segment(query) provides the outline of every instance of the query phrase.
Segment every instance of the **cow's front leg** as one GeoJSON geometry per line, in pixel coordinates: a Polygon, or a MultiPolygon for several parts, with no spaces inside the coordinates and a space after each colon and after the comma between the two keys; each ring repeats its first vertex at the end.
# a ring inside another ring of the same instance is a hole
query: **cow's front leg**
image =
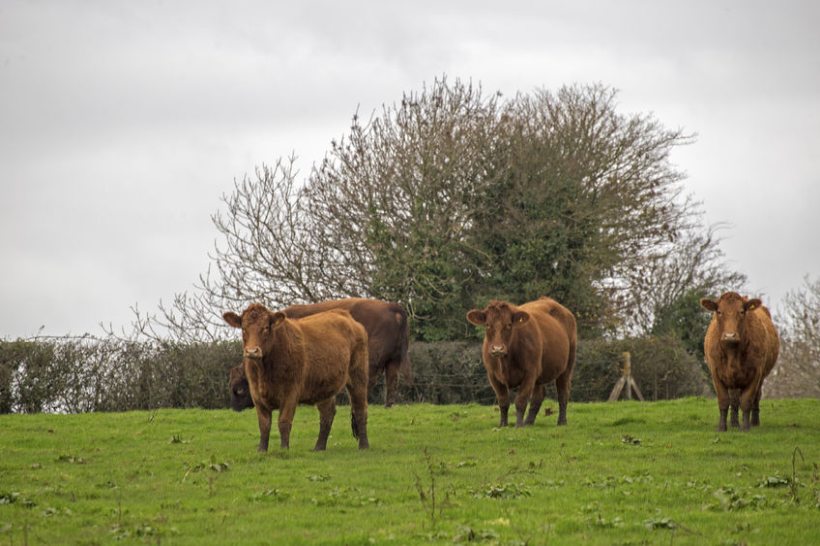
{"type": "Polygon", "coordinates": [[[740,389],[729,389],[730,401],[730,425],[734,428],[738,428],[740,425],[738,414],[740,403],[740,389]]]}
{"type": "Polygon", "coordinates": [[[510,402],[509,401],[509,390],[506,384],[500,382],[488,371],[488,379],[496,395],[500,413],[499,427],[504,427],[508,426],[508,415],[510,402]]]}
{"type": "Polygon", "coordinates": [[[256,403],[256,409],[260,434],[260,439],[258,447],[258,452],[266,452],[268,448],[270,432],[272,420],[271,410],[260,403],[256,403]]]}
{"type": "Polygon", "coordinates": [[[719,378],[714,370],[711,373],[714,387],[716,392],[720,416],[717,430],[724,433],[727,429],[727,417],[730,401],[729,391],[719,378]]]}
{"type": "Polygon", "coordinates": [[[284,449],[289,449],[289,440],[293,419],[298,401],[297,396],[291,396],[282,403],[279,410],[278,425],[280,436],[280,447],[284,449]]]}

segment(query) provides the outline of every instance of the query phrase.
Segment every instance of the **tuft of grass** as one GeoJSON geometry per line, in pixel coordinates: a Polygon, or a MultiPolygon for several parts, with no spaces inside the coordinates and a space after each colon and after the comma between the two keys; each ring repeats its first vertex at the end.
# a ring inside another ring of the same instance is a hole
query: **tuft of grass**
{"type": "Polygon", "coordinates": [[[257,454],[258,427],[252,412],[182,410],[76,415],[0,415],[0,544],[341,544],[593,544],[820,544],[820,400],[763,400],[764,425],[747,433],[732,431],[714,435],[715,400],[692,398],[666,402],[570,403],[568,427],[557,427],[551,419],[539,419],[532,428],[497,428],[497,413],[492,406],[401,405],[388,409],[373,405],[369,410],[370,450],[361,451],[340,421],[334,426],[326,452],[311,451],[318,431],[317,411],[307,406],[297,410],[289,450],[257,454]]]}

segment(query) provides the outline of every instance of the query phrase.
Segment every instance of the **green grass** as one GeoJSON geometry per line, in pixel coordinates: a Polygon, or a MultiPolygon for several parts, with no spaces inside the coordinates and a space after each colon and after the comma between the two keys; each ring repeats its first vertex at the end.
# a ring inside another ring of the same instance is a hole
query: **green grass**
{"type": "Polygon", "coordinates": [[[113,414],[0,416],[0,544],[447,544],[473,542],[487,544],[820,544],[820,400],[763,400],[760,428],[748,433],[716,433],[716,401],[692,398],[668,402],[570,403],[567,428],[555,426],[556,415],[539,416],[536,426],[521,430],[496,428],[498,413],[493,407],[412,405],[370,409],[370,451],[358,451],[349,427],[349,407],[340,407],[326,453],[310,452],[319,429],[316,409],[299,407],[288,452],[255,453],[258,436],[254,412],[167,410],[113,414]]]}

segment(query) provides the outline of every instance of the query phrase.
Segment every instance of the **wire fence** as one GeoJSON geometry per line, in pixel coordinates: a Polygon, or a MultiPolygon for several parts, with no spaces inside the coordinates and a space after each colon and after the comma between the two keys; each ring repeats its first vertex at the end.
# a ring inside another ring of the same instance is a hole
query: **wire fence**
{"type": "MultiPolygon", "coordinates": [[[[0,413],[124,411],[165,407],[227,408],[229,403],[228,370],[241,360],[242,347],[238,341],[205,343],[143,342],[84,336],[80,337],[46,337],[0,342],[0,413]]],[[[573,401],[605,400],[620,375],[621,355],[625,350],[632,352],[633,374],[647,400],[707,394],[710,390],[701,364],[685,351],[676,338],[646,337],[623,340],[592,340],[579,342],[571,397],[573,401]]],[[[481,361],[480,342],[449,341],[433,343],[412,343],[409,351],[414,380],[400,382],[399,397],[401,403],[457,404],[462,403],[495,404],[495,398],[481,361]]],[[[371,404],[383,401],[383,379],[379,379],[371,394],[371,404]]],[[[548,385],[548,396],[555,397],[554,386],[548,385]]]]}

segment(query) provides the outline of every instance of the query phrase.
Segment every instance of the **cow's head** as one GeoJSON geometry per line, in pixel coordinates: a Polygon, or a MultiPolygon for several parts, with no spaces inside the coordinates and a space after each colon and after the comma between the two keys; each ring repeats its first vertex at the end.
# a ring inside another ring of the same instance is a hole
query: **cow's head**
{"type": "Polygon", "coordinates": [[[529,320],[529,314],[524,311],[517,310],[511,305],[505,302],[491,301],[484,310],[474,309],[467,313],[467,320],[473,324],[485,326],[485,341],[491,355],[497,357],[505,356],[508,352],[511,338],[515,329],[529,320]]]}
{"type": "Polygon", "coordinates": [[[738,344],[743,338],[748,313],[760,307],[762,303],[759,298],[747,299],[734,292],[726,292],[716,301],[704,298],[699,301],[704,309],[714,312],[717,322],[720,342],[725,346],[732,346],[738,344]]]}
{"type": "Polygon", "coordinates": [[[243,341],[243,357],[249,359],[260,360],[273,350],[274,340],[273,331],[281,325],[285,318],[284,314],[280,312],[272,312],[260,304],[251,304],[241,315],[228,311],[223,314],[224,320],[231,326],[242,329],[243,341]]]}
{"type": "Polygon", "coordinates": [[[231,368],[229,374],[229,387],[231,395],[231,406],[233,410],[240,411],[254,406],[249,387],[249,383],[245,374],[243,364],[231,368]]]}

